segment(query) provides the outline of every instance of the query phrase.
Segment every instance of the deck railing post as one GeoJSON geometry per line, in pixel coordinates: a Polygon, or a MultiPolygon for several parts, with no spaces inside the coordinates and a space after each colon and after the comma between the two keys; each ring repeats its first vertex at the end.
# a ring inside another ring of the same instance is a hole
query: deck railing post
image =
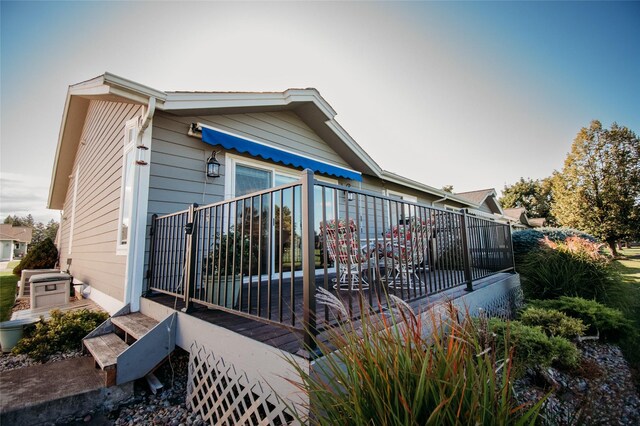
{"type": "Polygon", "coordinates": [[[196,272],[195,274],[195,269],[197,253],[197,228],[195,210],[198,206],[198,205],[194,203],[189,207],[187,223],[184,230],[186,235],[185,242],[185,259],[184,290],[184,295],[185,307],[181,310],[188,313],[191,309],[190,301],[194,294],[195,282],[196,272]]]}
{"type": "Polygon", "coordinates": [[[508,248],[508,253],[510,254],[511,258],[511,268],[512,266],[514,272],[517,272],[515,266],[515,257],[513,248],[512,233],[512,229],[511,224],[507,224],[508,230],[508,243],[509,247],[508,248]]]}
{"type": "Polygon", "coordinates": [[[149,234],[150,238],[148,269],[146,273],[147,284],[143,292],[143,296],[148,296],[151,292],[151,288],[153,283],[155,263],[156,261],[156,245],[157,223],[158,214],[153,214],[151,218],[151,225],[149,234]]]}
{"type": "Polygon", "coordinates": [[[466,209],[463,209],[461,218],[462,232],[461,231],[462,237],[463,261],[464,261],[464,273],[466,284],[466,291],[473,291],[472,261],[469,244],[469,229],[468,222],[469,222],[467,214],[466,209]]]}
{"type": "Polygon", "coordinates": [[[307,350],[312,351],[316,350],[316,337],[317,333],[316,324],[316,301],[315,270],[315,255],[314,250],[315,246],[314,217],[314,180],[313,171],[305,169],[302,175],[301,199],[302,203],[302,253],[303,275],[303,326],[305,331],[304,338],[304,342],[307,350]]]}

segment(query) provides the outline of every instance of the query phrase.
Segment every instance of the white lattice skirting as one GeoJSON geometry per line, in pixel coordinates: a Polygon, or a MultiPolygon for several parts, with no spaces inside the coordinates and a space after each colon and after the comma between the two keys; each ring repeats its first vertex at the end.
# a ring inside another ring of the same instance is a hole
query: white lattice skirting
{"type": "Polygon", "coordinates": [[[226,425],[230,426],[239,425],[286,425],[291,423],[294,419],[287,411],[285,406],[268,386],[257,380],[250,380],[245,372],[237,370],[233,364],[225,363],[224,359],[194,342],[190,348],[189,370],[187,394],[187,403],[211,425],[226,425]]]}

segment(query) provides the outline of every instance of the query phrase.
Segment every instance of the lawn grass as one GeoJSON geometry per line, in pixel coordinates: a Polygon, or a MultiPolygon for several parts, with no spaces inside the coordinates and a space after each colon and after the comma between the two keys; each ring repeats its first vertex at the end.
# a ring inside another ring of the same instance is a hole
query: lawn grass
{"type": "Polygon", "coordinates": [[[615,263],[624,283],[629,286],[627,297],[630,303],[627,315],[635,324],[636,332],[636,336],[630,336],[626,340],[622,341],[620,345],[630,365],[634,371],[634,381],[640,390],[640,248],[636,247],[618,251],[621,256],[615,263]]]}
{"type": "Polygon", "coordinates": [[[11,316],[11,309],[15,303],[16,289],[19,278],[12,273],[12,269],[18,264],[18,261],[14,261],[9,263],[7,271],[0,271],[0,322],[9,320],[11,316]]]}
{"type": "Polygon", "coordinates": [[[618,252],[622,257],[617,260],[618,267],[626,283],[640,285],[640,248],[636,247],[636,248],[623,249],[618,252]]]}

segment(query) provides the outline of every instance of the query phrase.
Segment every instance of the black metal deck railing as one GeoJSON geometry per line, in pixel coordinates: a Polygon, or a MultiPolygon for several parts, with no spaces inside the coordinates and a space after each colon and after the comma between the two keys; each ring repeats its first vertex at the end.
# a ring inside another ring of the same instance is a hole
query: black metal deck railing
{"type": "Polygon", "coordinates": [[[449,211],[357,189],[335,185],[316,180],[310,171],[305,171],[300,181],[205,206],[192,205],[188,210],[153,218],[150,254],[149,289],[184,299],[187,309],[194,303],[303,332],[307,344],[313,345],[313,335],[333,323],[326,305],[320,309],[316,302],[316,287],[323,287],[343,300],[351,316],[359,315],[361,296],[368,300],[370,306],[383,306],[389,292],[408,302],[464,284],[470,292],[475,280],[513,268],[510,226],[463,212],[449,211]]]}

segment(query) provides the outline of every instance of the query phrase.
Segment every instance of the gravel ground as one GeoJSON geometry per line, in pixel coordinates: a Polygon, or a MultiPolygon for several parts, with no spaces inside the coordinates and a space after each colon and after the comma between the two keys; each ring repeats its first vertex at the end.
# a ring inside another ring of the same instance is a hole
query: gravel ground
{"type": "MultiPolygon", "coordinates": [[[[14,355],[10,353],[2,353],[0,356],[0,372],[12,370],[32,365],[41,364],[41,362],[37,362],[25,355],[14,355]]],[[[46,362],[53,362],[83,356],[82,351],[70,351],[72,352],[57,353],[51,356],[46,362]]]]}
{"type": "Polygon", "coordinates": [[[538,371],[529,370],[525,377],[515,382],[514,387],[520,401],[537,401],[552,389],[553,391],[542,410],[543,424],[558,425],[602,424],[613,425],[640,425],[640,399],[632,381],[629,367],[620,350],[617,346],[595,342],[582,342],[579,346],[582,357],[580,366],[574,372],[566,372],[551,368],[538,371]]]}
{"type": "Polygon", "coordinates": [[[134,385],[134,396],[111,412],[89,412],[78,418],[59,419],[53,424],[58,425],[78,426],[88,424],[101,426],[114,425],[120,426],[131,425],[160,425],[183,426],[190,425],[197,426],[206,424],[199,415],[186,409],[186,387],[188,368],[188,353],[178,349],[171,355],[171,362],[165,362],[154,374],[165,387],[155,395],[150,392],[145,380],[138,380],[134,385]]]}
{"type": "MultiPolygon", "coordinates": [[[[535,372],[531,370],[522,378],[514,383],[514,388],[520,401],[536,401],[543,397],[550,389],[554,389],[542,412],[542,423],[548,425],[578,425],[585,424],[640,425],[640,399],[632,382],[628,365],[617,346],[593,342],[585,342],[579,345],[582,356],[581,366],[574,372],[565,372],[552,368],[535,372]]],[[[64,425],[153,425],[157,424],[177,426],[206,424],[199,415],[187,409],[185,401],[188,366],[188,353],[178,349],[171,357],[171,363],[166,363],[154,373],[165,387],[154,396],[143,381],[136,381],[133,398],[111,412],[86,413],[83,417],[74,419],[59,419],[55,424],[64,425]]],[[[1,355],[0,360],[0,371],[31,365],[35,363],[24,356],[1,355]]],[[[82,355],[78,352],[64,354],[58,354],[49,361],[82,355]]]]}

